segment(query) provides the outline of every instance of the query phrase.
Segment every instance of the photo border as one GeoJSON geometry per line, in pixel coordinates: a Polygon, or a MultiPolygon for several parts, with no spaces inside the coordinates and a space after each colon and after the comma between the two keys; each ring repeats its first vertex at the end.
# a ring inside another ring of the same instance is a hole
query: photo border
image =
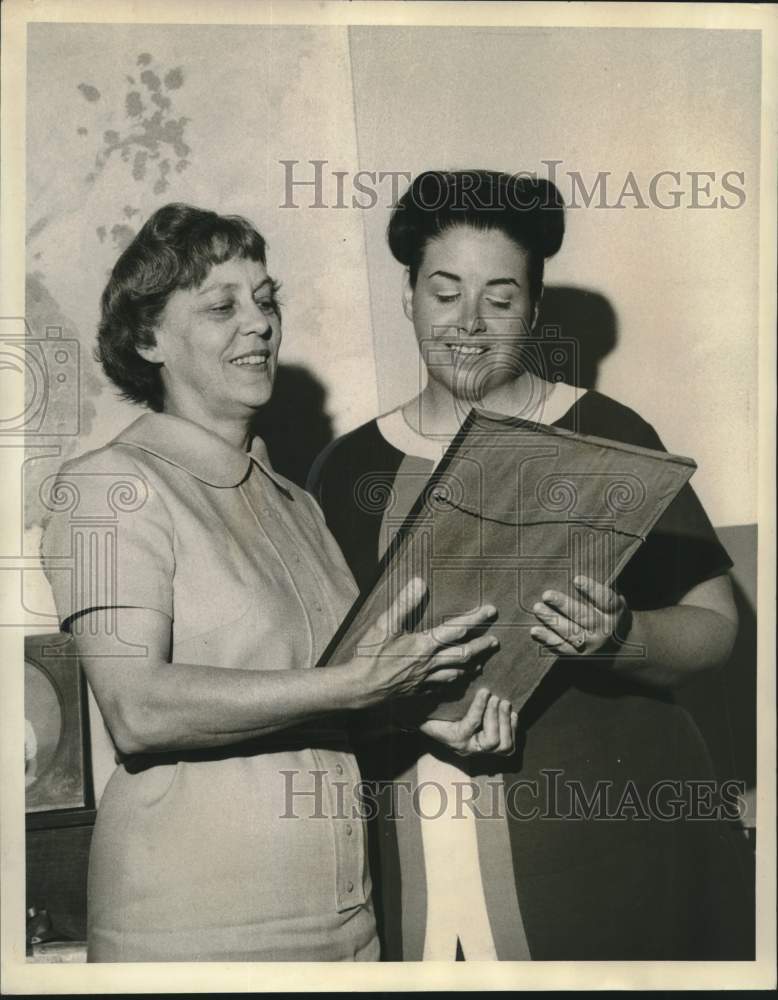
{"type": "MultiPolygon", "coordinates": [[[[774,632],[775,585],[776,239],[776,111],[778,59],[777,5],[597,3],[350,3],[333,0],[325,2],[225,2],[217,5],[198,0],[109,0],[105,3],[7,0],[2,6],[2,95],[1,258],[3,263],[0,316],[24,316],[25,228],[26,25],[31,22],[130,23],[141,8],[144,23],[335,25],[445,25],[468,26],[686,28],[762,31],[762,107],[760,213],[758,681],[757,713],[758,727],[757,958],[755,962],[667,963],[574,962],[474,963],[182,963],[87,965],[36,965],[25,962],[24,931],[25,905],[23,739],[23,630],[0,627],[2,670],[0,674],[0,771],[2,783],[0,938],[3,992],[19,994],[213,992],[464,989],[493,990],[623,988],[775,988],[775,655],[774,632]]],[[[19,530],[17,498],[9,503],[10,491],[3,493],[0,515],[0,544],[19,530]]],[[[8,483],[11,469],[10,440],[0,440],[3,482],[8,483]]]]}

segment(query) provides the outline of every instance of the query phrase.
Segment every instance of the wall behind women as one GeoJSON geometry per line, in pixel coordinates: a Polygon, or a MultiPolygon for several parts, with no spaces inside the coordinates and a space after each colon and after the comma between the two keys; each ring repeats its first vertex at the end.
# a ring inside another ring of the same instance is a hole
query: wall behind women
{"type": "MultiPolygon", "coordinates": [[[[760,35],[754,32],[593,29],[406,29],[358,27],[350,31],[360,163],[364,169],[490,168],[549,176],[554,169],[563,197],[579,206],[568,211],[566,242],[546,268],[546,285],[588,290],[598,296],[566,295],[560,337],[580,335],[585,355],[588,339],[609,340],[603,325],[612,324],[615,341],[597,366],[596,387],[634,408],[656,427],[667,448],[694,457],[700,466],[693,481],[716,525],[746,523],[756,520],[756,390],[758,295],[758,189],[760,113],[760,35]],[[589,209],[570,175],[577,172],[590,193],[602,171],[606,197],[595,196],[589,209]],[[710,189],[694,197],[690,171],[714,173],[695,182],[710,189]],[[667,176],[658,179],[652,201],[651,182],[662,170],[680,173],[679,183],[667,176]],[[736,196],[723,190],[722,177],[732,171],[727,183],[746,192],[736,196]],[[679,207],[662,209],[655,202],[673,205],[673,189],[684,192],[679,207]],[[718,196],[718,208],[691,207],[710,203],[718,196]]],[[[384,235],[388,211],[364,212],[380,399],[386,409],[417,391],[418,369],[412,335],[400,308],[401,269],[390,257],[384,235]]],[[[584,357],[584,378],[593,374],[584,357]]]]}
{"type": "MultiPolygon", "coordinates": [[[[623,208],[571,208],[565,246],[547,268],[547,284],[597,294],[568,296],[561,333],[578,332],[576,313],[596,303],[613,342],[596,367],[596,387],[634,407],[654,424],[668,447],[697,459],[696,486],[717,525],[755,521],[758,177],[760,42],[755,33],[578,29],[532,30],[164,26],[35,24],[29,27],[27,90],[27,319],[36,338],[57,325],[81,344],[80,431],[59,441],[55,454],[29,453],[25,474],[28,553],[37,547],[41,510],[38,488],[66,456],[103,444],[140,413],[118,399],[91,358],[101,289],[118,254],[151,211],[172,199],[248,215],[270,241],[270,271],[283,281],[284,335],[282,358],[298,376],[285,384],[294,395],[282,412],[294,435],[319,418],[337,435],[410,396],[420,376],[411,329],[400,309],[401,268],[391,259],[383,237],[393,196],[406,185],[402,176],[431,167],[479,166],[549,174],[543,161],[555,160],[561,191],[569,201],[576,171],[590,190],[599,172],[608,172],[605,203],[617,202],[631,170],[640,196],[622,197],[623,208]],[[722,194],[738,208],[691,208],[692,170],[716,174],[702,203],[722,194]],[[685,192],[679,208],[660,209],[650,200],[649,181],[663,169],[681,173],[679,185],[666,177],[657,189],[664,200],[675,186],[685,192]],[[721,189],[727,171],[742,173],[742,199],[721,189]]],[[[52,604],[41,575],[28,572],[24,584],[28,624],[54,625],[52,604]]]]}
{"type": "MultiPolygon", "coordinates": [[[[81,344],[80,433],[58,439],[57,455],[29,452],[25,478],[27,536],[24,550],[36,553],[42,513],[39,487],[68,456],[104,444],[143,411],[119,399],[92,358],[102,290],[117,256],[151,212],[167,202],[181,200],[225,213],[242,213],[254,222],[269,242],[269,271],[282,282],[284,333],[282,352],[297,400],[283,412],[305,434],[304,420],[329,420],[336,432],[371,418],[377,409],[362,221],[358,213],[283,211],[284,160],[334,156],[350,170],[357,170],[356,141],[346,29],[299,28],[33,24],[28,31],[27,118],[27,319],[36,338],[53,325],[81,344]]],[[[27,624],[57,626],[43,574],[26,572],[24,583],[27,624]]]]}

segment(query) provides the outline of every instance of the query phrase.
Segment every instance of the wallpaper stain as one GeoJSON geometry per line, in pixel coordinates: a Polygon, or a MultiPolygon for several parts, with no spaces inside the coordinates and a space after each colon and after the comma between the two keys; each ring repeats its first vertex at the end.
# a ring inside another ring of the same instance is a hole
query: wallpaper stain
{"type": "MultiPolygon", "coordinates": [[[[170,67],[156,63],[152,54],[144,50],[135,57],[135,73],[122,73],[119,101],[109,99],[107,94],[116,94],[115,80],[81,81],[74,87],[83,102],[76,111],[74,133],[86,142],[92,142],[92,168],[82,176],[86,201],[93,193],[103,208],[112,201],[96,188],[109,167],[119,165],[125,176],[117,176],[114,169],[106,191],[122,191],[122,199],[93,230],[100,244],[112,244],[111,258],[126,248],[133,239],[149,198],[159,197],[170,188],[170,177],[184,172],[191,164],[192,148],[186,137],[190,119],[176,111],[175,99],[185,86],[185,69],[179,65],[170,67]]],[[[45,185],[38,198],[31,201],[29,215],[35,216],[35,208],[47,207],[27,229],[27,242],[33,267],[26,274],[26,318],[34,339],[44,339],[48,327],[59,328],[62,338],[79,341],[78,405],[80,420],[79,436],[62,436],[57,441],[61,453],[53,461],[54,466],[84,450],[84,441],[95,430],[102,397],[112,394],[93,357],[94,327],[73,322],[51,289],[62,247],[41,238],[54,222],[61,224],[74,209],[55,200],[45,185]]],[[[45,512],[39,493],[41,482],[51,473],[52,459],[27,461],[24,480],[26,530],[40,525],[45,512]]],[[[48,425],[57,428],[63,415],[54,411],[71,407],[74,401],[52,397],[49,402],[48,425]]]]}
{"type": "MultiPolygon", "coordinates": [[[[123,102],[125,125],[121,128],[103,129],[100,145],[95,154],[93,167],[84,178],[89,185],[94,183],[112,159],[118,159],[128,167],[130,178],[139,185],[150,185],[153,195],[161,195],[169,189],[171,174],[184,172],[190,164],[191,148],[185,138],[190,119],[186,116],[177,114],[174,105],[175,92],[184,87],[185,75],[181,65],[168,69],[155,63],[152,54],[143,51],[136,57],[136,66],[141,68],[139,75],[124,74],[126,89],[123,102]]],[[[137,231],[126,220],[112,225],[101,224],[95,230],[102,243],[109,233],[116,248],[121,252],[129,243],[137,231]]],[[[82,81],[77,88],[90,104],[97,105],[101,98],[99,89],[82,81]]],[[[123,213],[127,219],[140,212],[137,208],[125,205],[123,213]]],[[[86,137],[93,133],[83,124],[76,127],[77,134],[86,137]]],[[[95,108],[98,115],[101,109],[95,108]]]]}

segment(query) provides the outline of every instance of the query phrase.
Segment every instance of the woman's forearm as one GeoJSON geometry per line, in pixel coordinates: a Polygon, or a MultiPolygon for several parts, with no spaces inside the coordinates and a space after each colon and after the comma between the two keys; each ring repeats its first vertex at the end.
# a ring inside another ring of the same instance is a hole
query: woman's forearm
{"type": "Polygon", "coordinates": [[[467,638],[472,629],[480,633],[496,612],[488,605],[450,619],[437,633],[391,633],[390,624],[406,619],[424,595],[422,580],[412,580],[387,611],[362,634],[359,645],[367,651],[346,663],[319,669],[263,670],[262,649],[256,651],[255,669],[236,669],[168,662],[165,655],[170,646],[170,618],[158,612],[139,608],[115,609],[119,625],[109,633],[100,627],[100,617],[95,611],[94,628],[81,630],[76,639],[78,653],[104,718],[120,752],[131,753],[224,746],[299,727],[315,719],[339,712],[363,709],[416,692],[422,686],[456,681],[498,643],[486,633],[467,638]],[[126,656],[127,645],[118,636],[141,636],[146,656],[126,656]],[[109,655],[110,642],[115,643],[115,655],[109,655]]]}
{"type": "Polygon", "coordinates": [[[613,661],[613,668],[616,672],[652,686],[676,687],[691,679],[697,673],[723,665],[731,652],[737,630],[736,622],[716,611],[692,605],[682,604],[658,610],[632,612],[631,626],[625,642],[620,647],[613,661]]]}
{"type": "Polygon", "coordinates": [[[170,663],[160,663],[142,671],[134,696],[125,688],[122,697],[104,711],[119,749],[126,753],[139,753],[224,746],[293,728],[340,710],[361,708],[368,702],[358,671],[349,666],[277,671],[222,669],[211,666],[170,663]]]}

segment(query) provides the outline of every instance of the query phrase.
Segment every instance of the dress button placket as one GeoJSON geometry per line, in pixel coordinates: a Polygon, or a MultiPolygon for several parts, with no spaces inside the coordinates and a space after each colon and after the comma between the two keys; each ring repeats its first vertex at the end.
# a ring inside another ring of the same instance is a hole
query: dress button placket
{"type": "MultiPolygon", "coordinates": [[[[312,753],[316,768],[324,770],[324,789],[330,804],[324,804],[325,813],[328,808],[335,849],[335,895],[338,910],[349,910],[366,902],[364,891],[365,857],[364,835],[360,823],[354,822],[356,805],[356,792],[359,775],[349,764],[344,764],[341,753],[322,749],[312,749],[312,753]]],[[[331,635],[336,624],[327,594],[322,591],[313,562],[288,525],[283,511],[277,511],[272,525],[266,526],[280,543],[279,532],[283,533],[283,549],[289,553],[288,568],[311,623],[315,645],[320,637],[331,635]]],[[[272,514],[268,509],[262,513],[272,514]]]]}
{"type": "Polygon", "coordinates": [[[362,884],[364,861],[364,847],[357,835],[359,831],[354,821],[354,816],[357,775],[353,773],[351,768],[325,751],[321,751],[322,758],[329,758],[329,773],[332,777],[333,783],[325,776],[325,780],[329,791],[335,849],[337,900],[338,909],[349,909],[364,902],[364,894],[356,890],[362,884]]]}

